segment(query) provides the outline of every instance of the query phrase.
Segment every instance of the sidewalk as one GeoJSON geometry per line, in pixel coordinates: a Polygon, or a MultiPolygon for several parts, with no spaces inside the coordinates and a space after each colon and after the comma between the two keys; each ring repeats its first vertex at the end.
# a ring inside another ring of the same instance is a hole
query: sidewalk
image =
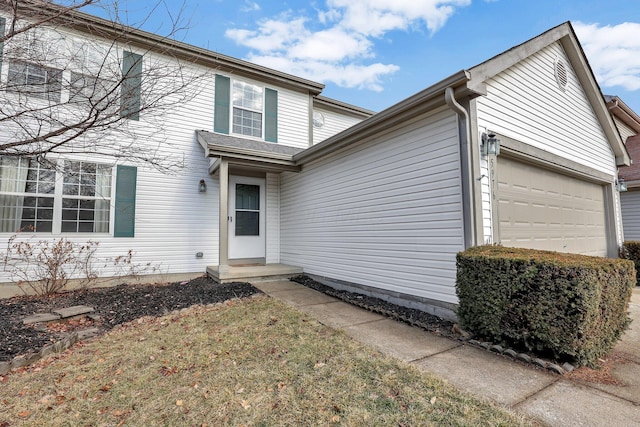
{"type": "Polygon", "coordinates": [[[635,320],[615,349],[629,356],[627,361],[616,366],[614,375],[625,383],[617,386],[591,383],[581,383],[519,363],[500,355],[457,341],[437,336],[424,330],[401,323],[351,305],[296,283],[288,281],[265,281],[252,284],[267,294],[296,307],[329,327],[342,329],[352,337],[381,351],[426,371],[436,374],[461,390],[490,400],[553,426],[640,426],[640,288],[635,288],[630,307],[631,316],[635,320]]]}

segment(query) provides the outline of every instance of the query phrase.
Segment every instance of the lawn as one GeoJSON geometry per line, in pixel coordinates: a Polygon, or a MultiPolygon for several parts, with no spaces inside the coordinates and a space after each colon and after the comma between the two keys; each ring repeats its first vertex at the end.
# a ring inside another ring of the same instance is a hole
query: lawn
{"type": "Polygon", "coordinates": [[[89,342],[77,344],[66,352],[0,378],[0,426],[209,426],[232,425],[273,426],[341,425],[350,426],[500,425],[512,426],[533,424],[521,417],[462,393],[434,377],[358,343],[343,333],[329,328],[279,301],[261,295],[207,307],[197,306],[162,317],[147,317],[131,322],[89,342]]]}

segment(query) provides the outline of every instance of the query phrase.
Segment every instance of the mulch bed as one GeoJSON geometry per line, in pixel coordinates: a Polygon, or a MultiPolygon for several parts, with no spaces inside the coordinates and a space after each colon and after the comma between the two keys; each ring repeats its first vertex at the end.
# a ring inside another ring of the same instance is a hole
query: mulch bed
{"type": "Polygon", "coordinates": [[[300,275],[291,278],[291,280],[310,288],[342,300],[346,302],[386,316],[395,320],[419,327],[445,337],[457,339],[461,336],[454,332],[454,323],[423,311],[394,304],[379,298],[333,288],[316,281],[305,275],[300,275]]]}
{"type": "Polygon", "coordinates": [[[8,299],[0,299],[0,361],[9,361],[16,356],[39,351],[43,346],[59,340],[66,333],[79,328],[96,327],[103,332],[130,321],[146,316],[158,316],[197,304],[212,304],[235,298],[242,298],[261,292],[248,283],[237,283],[219,284],[205,277],[201,277],[190,281],[163,285],[120,285],[115,287],[73,291],[57,294],[50,297],[20,296],[8,299]],[[26,316],[36,313],[45,312],[78,305],[85,305],[95,308],[94,314],[100,315],[98,320],[78,319],[63,323],[24,325],[22,319],[26,316]]]}

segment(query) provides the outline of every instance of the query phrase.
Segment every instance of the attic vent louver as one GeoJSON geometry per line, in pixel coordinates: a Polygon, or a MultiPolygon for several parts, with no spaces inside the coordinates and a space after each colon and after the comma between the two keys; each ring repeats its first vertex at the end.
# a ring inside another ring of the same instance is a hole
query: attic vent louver
{"type": "Polygon", "coordinates": [[[565,63],[562,59],[556,59],[554,64],[554,68],[555,78],[559,87],[562,91],[566,91],[568,82],[568,74],[567,67],[565,63]]]}

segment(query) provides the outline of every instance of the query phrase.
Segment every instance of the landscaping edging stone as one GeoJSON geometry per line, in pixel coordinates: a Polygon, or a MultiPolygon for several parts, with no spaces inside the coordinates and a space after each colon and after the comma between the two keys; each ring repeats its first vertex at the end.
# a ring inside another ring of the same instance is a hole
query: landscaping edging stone
{"type": "Polygon", "coordinates": [[[4,375],[15,369],[31,365],[41,359],[55,353],[61,353],[69,348],[78,341],[78,331],[74,331],[62,339],[52,344],[45,345],[40,351],[14,357],[10,362],[0,362],[0,375],[4,375]]]}

